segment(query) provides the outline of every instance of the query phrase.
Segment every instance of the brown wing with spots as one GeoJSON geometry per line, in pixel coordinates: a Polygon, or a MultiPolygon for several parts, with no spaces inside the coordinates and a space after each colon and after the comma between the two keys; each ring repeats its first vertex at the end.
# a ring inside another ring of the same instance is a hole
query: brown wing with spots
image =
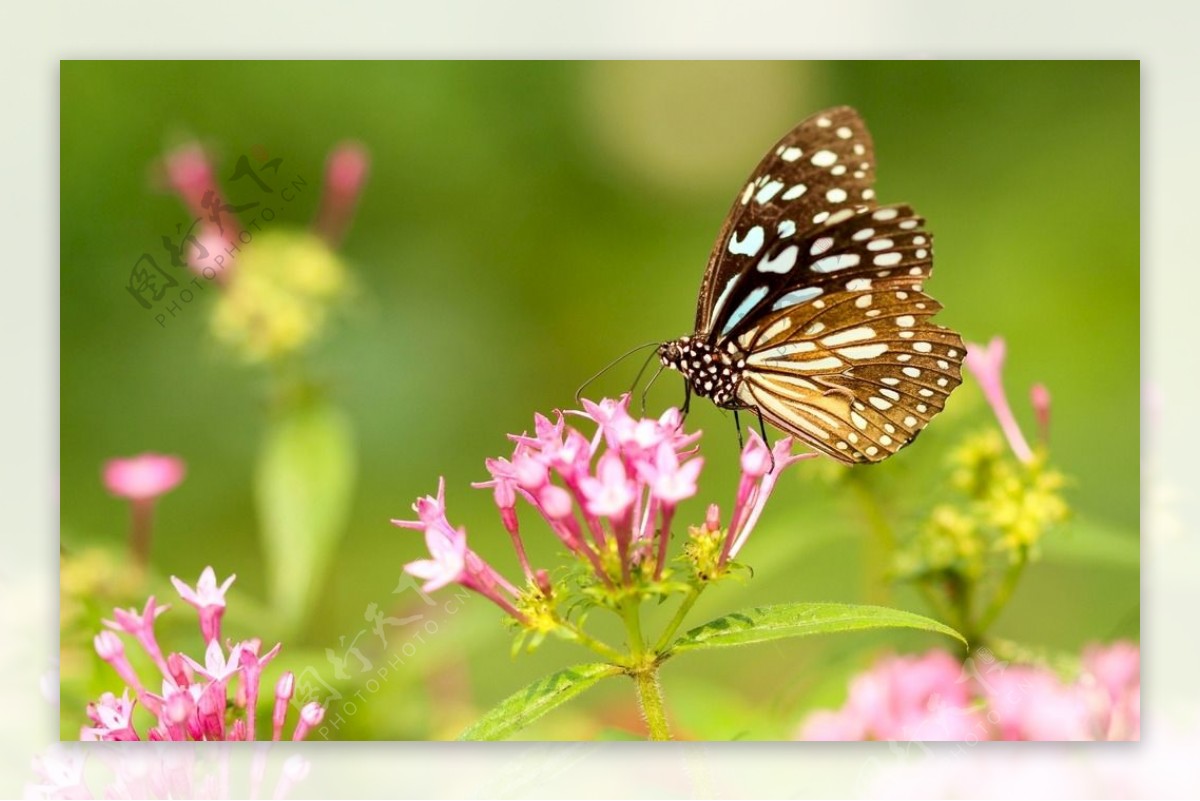
{"type": "Polygon", "coordinates": [[[799,245],[804,258],[802,270],[819,276],[806,283],[796,279],[799,290],[781,287],[763,297],[735,332],[737,345],[747,354],[738,400],[757,409],[775,425],[807,441],[817,449],[846,462],[879,462],[909,443],[943,406],[950,392],[961,383],[960,370],[965,351],[960,335],[929,320],[943,307],[922,290],[932,268],[932,237],[920,227],[922,222],[906,205],[853,213],[816,232],[799,245]]]}

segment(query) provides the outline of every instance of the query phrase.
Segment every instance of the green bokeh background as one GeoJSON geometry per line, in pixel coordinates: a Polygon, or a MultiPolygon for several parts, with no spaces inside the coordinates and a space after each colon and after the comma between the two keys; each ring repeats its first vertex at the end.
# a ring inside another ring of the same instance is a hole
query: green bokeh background
{"type": "MultiPolygon", "coordinates": [[[[357,219],[342,249],[359,290],[311,361],[356,429],[358,476],[350,523],[318,590],[315,615],[287,640],[279,666],[330,672],[323,650],[356,636],[369,602],[397,615],[423,609],[413,592],[393,595],[403,563],[422,553],[420,536],[388,525],[446,476],[451,519],[467,528],[473,547],[512,575],[516,564],[488,493],[468,486],[486,477],[483,458],[508,452],[505,434],[530,428],[532,413],[566,406],[585,377],[628,347],[688,332],[704,263],[728,205],[766,148],[794,123],[829,104],[857,106],[876,139],[880,202],[910,202],[937,236],[937,268],[928,289],[947,307],[938,319],[976,342],[1001,333],[1009,344],[1006,379],[1019,420],[1034,434],[1026,388],[1043,380],[1054,397],[1053,455],[1070,479],[1075,521],[1053,537],[997,626],[998,633],[1036,647],[1073,650],[1089,641],[1138,636],[1139,402],[1139,68],[1136,62],[903,62],[851,63],[510,63],[64,62],[61,92],[61,527],[67,557],[100,547],[122,559],[128,512],[98,480],[104,459],[151,450],[184,456],[189,478],[159,505],[151,588],[172,573],[193,581],[206,564],[239,576],[230,597],[227,633],[275,642],[252,492],[254,464],[266,424],[265,374],[238,364],[207,335],[211,291],[161,328],[122,288],[133,262],[188,217],[175,198],[154,187],[152,164],[165,148],[193,135],[211,148],[225,177],[238,156],[262,145],[310,187],[282,212],[281,223],[306,225],[317,207],[325,154],[349,137],[369,148],[373,166],[357,219]]],[[[923,649],[939,643],[930,635],[846,635],[679,658],[663,671],[667,699],[681,735],[701,738],[788,737],[809,707],[840,704],[847,676],[885,649],[923,649]]],[[[369,693],[363,675],[341,686],[365,693],[331,738],[449,738],[478,713],[523,684],[587,654],[560,643],[512,660],[496,608],[473,596],[454,614],[431,612],[438,629],[369,693]]],[[[756,578],[706,593],[694,622],[760,602],[877,600],[885,591],[865,578],[869,533],[860,495],[830,481],[827,468],[802,466],[785,480],[744,555],[756,578]]],[[[940,489],[947,449],[991,420],[974,386],[966,386],[918,442],[866,478],[903,535],[940,489]]],[[[612,680],[524,732],[527,738],[593,738],[640,731],[631,687],[612,680]]],[[[705,502],[731,502],[738,468],[733,420],[703,403],[688,421],[704,430],[707,464],[698,500],[682,509],[680,520],[698,522],[705,502]]],[[[76,634],[64,629],[62,734],[77,736],[83,699],[119,685],[76,634]]],[[[179,602],[163,621],[166,644],[200,655],[190,613],[179,602]]],[[[526,515],[533,559],[554,562],[552,538],[526,515]]],[[[682,397],[678,376],[667,376],[650,393],[654,413],[682,397]]],[[[607,376],[590,394],[622,392],[636,368],[631,362],[607,376]]],[[[377,671],[412,635],[391,633],[393,651],[365,650],[377,671]]],[[[927,613],[915,596],[900,589],[887,602],[927,613]]]]}

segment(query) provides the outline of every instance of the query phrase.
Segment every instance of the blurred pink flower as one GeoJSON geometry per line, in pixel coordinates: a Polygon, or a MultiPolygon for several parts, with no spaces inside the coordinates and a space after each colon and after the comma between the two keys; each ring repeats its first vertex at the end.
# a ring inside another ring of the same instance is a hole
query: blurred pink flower
{"type": "MultiPolygon", "coordinates": [[[[255,740],[255,717],[261,673],[280,650],[280,644],[260,656],[261,640],[252,639],[230,645],[227,654],[217,636],[207,637],[203,664],[186,654],[172,652],[163,659],[153,635],[153,622],[168,607],[156,605],[152,597],[139,617],[135,610],[114,610],[115,621],[104,621],[107,627],[95,637],[96,652],[117,671],[126,687],[120,699],[108,692],[86,709],[93,726],[82,728],[81,739],[102,740],[255,740]],[[161,674],[155,681],[162,694],[148,692],[127,658],[123,642],[115,630],[133,636],[161,674]],[[139,733],[132,716],[138,699],[157,722],[139,733]],[[236,677],[240,683],[231,704],[227,686],[236,677]],[[131,689],[137,700],[128,697],[131,689]]],[[[207,566],[195,591],[172,577],[184,600],[196,607],[202,619],[208,610],[224,609],[224,593],[233,577],[218,589],[213,569],[207,566]]],[[[286,698],[278,689],[272,722],[273,739],[280,740],[295,680],[287,672],[279,687],[286,685],[286,698]]],[[[302,739],[321,719],[320,705],[310,702],[302,712],[292,739],[302,739]]]]}
{"type": "Polygon", "coordinates": [[[851,681],[848,700],[840,711],[815,713],[803,724],[801,739],[827,739],[941,741],[963,740],[986,733],[986,724],[982,716],[972,708],[969,685],[959,681],[963,671],[957,659],[943,651],[932,650],[921,656],[888,656],[851,681]]]}
{"type": "Polygon", "coordinates": [[[1051,670],[1029,666],[1012,666],[981,679],[989,709],[996,723],[995,740],[1078,741],[1095,739],[1090,724],[1090,710],[1087,695],[1080,686],[1064,684],[1051,670]]]}
{"type": "Polygon", "coordinates": [[[143,567],[148,564],[151,549],[154,506],[157,498],[180,484],[186,472],[185,463],[179,457],[145,453],[134,457],[113,459],[106,462],[103,469],[103,481],[110,493],[130,501],[131,520],[129,540],[131,553],[136,563],[143,567]]]}
{"type": "Polygon", "coordinates": [[[104,466],[103,474],[105,486],[111,494],[133,501],[151,500],[173,489],[181,483],[186,471],[184,462],[179,457],[146,453],[128,458],[118,458],[107,461],[104,466]]]}
{"type": "Polygon", "coordinates": [[[1082,659],[1086,674],[1104,690],[1097,715],[1104,735],[1101,739],[1116,740],[1140,740],[1140,650],[1137,645],[1126,641],[1120,641],[1107,645],[1092,645],[1085,649],[1082,659]]]}
{"type": "Polygon", "coordinates": [[[920,657],[886,657],[851,680],[848,698],[842,709],[813,712],[803,723],[798,736],[811,740],[887,740],[920,741],[1030,740],[1045,741],[1114,740],[1138,739],[1140,727],[1138,647],[1129,643],[1116,643],[1110,646],[1090,646],[1083,652],[1083,673],[1074,682],[1064,682],[1051,670],[1039,666],[1001,664],[989,655],[973,657],[965,666],[947,652],[933,650],[920,657]]]}
{"type": "Polygon", "coordinates": [[[368,173],[369,159],[366,149],[357,143],[345,142],[334,147],[327,160],[325,184],[320,206],[313,224],[313,229],[334,247],[343,239],[352,219],[368,173]]]}

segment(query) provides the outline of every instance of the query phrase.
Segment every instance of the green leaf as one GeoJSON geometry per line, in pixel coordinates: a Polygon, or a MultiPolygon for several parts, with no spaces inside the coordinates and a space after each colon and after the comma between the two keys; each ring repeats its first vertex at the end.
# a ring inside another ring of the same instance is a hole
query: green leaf
{"type": "Polygon", "coordinates": [[[326,401],[310,397],[289,407],[271,423],[260,455],[256,479],[258,513],[263,532],[271,605],[285,632],[295,631],[306,619],[317,597],[319,584],[326,573],[336,545],[346,526],[354,482],[356,459],[351,427],[342,412],[326,401]]]}
{"type": "Polygon", "coordinates": [[[900,610],[876,606],[830,603],[799,603],[754,608],[715,619],[683,634],[669,650],[668,654],[697,649],[750,644],[791,637],[880,628],[912,628],[941,633],[955,638],[967,645],[965,638],[952,628],[929,618],[900,610]]]}
{"type": "Polygon", "coordinates": [[[476,741],[505,739],[555,708],[579,695],[601,679],[621,674],[622,670],[614,665],[603,663],[592,663],[570,667],[540,679],[502,701],[461,734],[458,739],[476,741]]]}

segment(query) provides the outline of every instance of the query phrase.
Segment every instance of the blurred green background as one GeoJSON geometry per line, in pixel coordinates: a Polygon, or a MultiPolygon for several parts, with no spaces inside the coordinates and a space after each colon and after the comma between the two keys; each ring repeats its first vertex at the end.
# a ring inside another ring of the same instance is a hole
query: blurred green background
{"type": "MultiPolygon", "coordinates": [[[[852,63],[513,63],[63,62],[61,80],[61,539],[72,583],[121,574],[128,511],[100,485],[103,460],[153,449],[187,459],[188,479],[160,502],[149,589],[176,601],[163,621],[165,646],[201,653],[193,615],[162,582],[171,573],[192,583],[206,564],[237,576],[225,625],[229,636],[287,637],[279,666],[333,676],[323,650],[357,644],[376,672],[403,650],[408,656],[369,692],[355,658],[341,692],[363,692],[331,738],[451,738],[477,714],[525,683],[588,654],[559,642],[512,660],[498,610],[476,596],[447,612],[448,589],[427,609],[413,591],[393,594],[404,563],[422,554],[421,536],[388,525],[445,476],[451,520],[466,527],[473,547],[513,577],[519,572],[488,492],[468,487],[485,478],[484,457],[509,454],[505,434],[530,428],[533,413],[568,406],[583,379],[630,346],[689,333],[703,267],[728,205],[759,158],[794,123],[827,105],[857,106],[876,140],[879,201],[912,203],[938,238],[936,270],[928,290],[947,307],[938,320],[978,342],[1000,333],[1010,346],[1005,378],[1018,418],[1034,436],[1027,387],[1043,380],[1054,395],[1052,456],[1070,479],[1075,521],[1050,537],[997,626],[996,633],[1042,649],[1076,649],[1085,642],[1138,636],[1139,402],[1139,68],[1136,62],[905,62],[852,63]],[[214,292],[195,300],[163,329],[123,289],[132,264],[188,216],[178,199],[154,186],[152,163],[189,135],[209,146],[225,179],[239,156],[260,145],[309,183],[279,222],[305,227],[316,210],[325,155],[339,140],[356,139],[369,149],[373,165],[357,218],[342,249],[358,289],[310,361],[353,425],[358,473],[348,525],[316,587],[313,613],[298,632],[281,632],[268,602],[265,551],[254,509],[253,472],[267,422],[266,374],[235,362],[207,333],[214,292]],[[363,618],[371,602],[392,616],[425,613],[436,634],[389,628],[387,650],[363,618]]],[[[975,387],[967,384],[917,443],[854,484],[833,480],[833,467],[803,465],[787,477],[742,556],[756,578],[706,593],[690,622],[761,602],[880,600],[927,614],[915,594],[879,586],[871,577],[864,486],[902,537],[938,495],[948,449],[991,419],[975,387]]],[[[678,658],[663,670],[666,697],[681,737],[790,737],[807,708],[841,703],[847,677],[882,651],[944,645],[927,634],[852,634],[678,658]]],[[[618,737],[641,731],[631,687],[610,681],[523,732],[526,739],[618,737]]],[[[71,620],[64,605],[62,734],[77,737],[85,699],[120,685],[89,650],[106,595],[71,620]]],[[[678,519],[698,523],[707,502],[732,503],[738,452],[731,418],[702,402],[688,422],[703,429],[707,465],[699,494],[678,519]]],[[[555,562],[553,538],[526,514],[527,543],[536,562],[555,562]]],[[[669,375],[650,394],[654,414],[682,399],[679,376],[669,375]]],[[[627,361],[588,393],[624,392],[637,366],[627,361]]],[[[115,588],[139,604],[146,588],[115,588]]]]}

